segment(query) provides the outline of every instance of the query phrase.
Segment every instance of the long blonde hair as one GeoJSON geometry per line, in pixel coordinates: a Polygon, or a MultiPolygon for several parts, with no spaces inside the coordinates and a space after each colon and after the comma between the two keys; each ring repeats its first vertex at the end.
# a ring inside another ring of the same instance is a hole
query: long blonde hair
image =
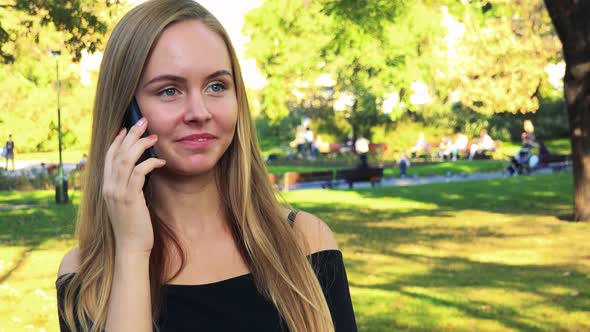
{"type": "MultiPolygon", "coordinates": [[[[114,29],[103,55],[94,106],[92,136],[89,160],[86,173],[86,186],[79,209],[78,233],[80,266],[66,286],[62,314],[71,330],[77,331],[76,321],[84,332],[104,330],[114,268],[115,243],[110,221],[102,194],[103,172],[106,152],[122,123],[125,111],[131,100],[151,51],[162,32],[171,23],[186,20],[197,20],[222,37],[225,42],[231,60],[239,110],[234,139],[218,163],[217,174],[218,185],[223,198],[223,206],[238,243],[250,268],[258,290],[275,305],[290,331],[334,331],[329,309],[318,281],[302,249],[298,244],[295,232],[286,220],[268,177],[260,152],[237,57],[225,30],[212,14],[192,0],[152,0],[138,6],[125,15],[114,29]]],[[[150,262],[150,276],[153,318],[157,322],[160,287],[174,277],[166,276],[166,259],[173,248],[183,256],[183,251],[173,231],[152,213],[155,239],[150,262]]],[[[176,274],[184,267],[184,260],[176,274]]]]}

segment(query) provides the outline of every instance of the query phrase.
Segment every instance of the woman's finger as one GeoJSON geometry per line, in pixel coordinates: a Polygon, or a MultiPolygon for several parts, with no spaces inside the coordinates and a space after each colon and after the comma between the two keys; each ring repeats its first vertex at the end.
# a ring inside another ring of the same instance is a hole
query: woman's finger
{"type": "Polygon", "coordinates": [[[121,145],[121,150],[125,151],[129,150],[141,137],[146,130],[147,126],[147,121],[145,118],[141,118],[138,122],[129,129],[127,134],[121,145]]]}
{"type": "Polygon", "coordinates": [[[139,157],[139,156],[136,157],[130,153],[131,148],[136,144],[145,131],[147,126],[147,121],[145,118],[141,118],[137,123],[128,130],[128,134],[124,138],[118,151],[113,157],[113,175],[119,180],[121,184],[126,185],[128,182],[129,177],[139,157]]]}
{"type": "Polygon", "coordinates": [[[121,166],[117,170],[117,177],[121,182],[122,184],[127,185],[132,172],[142,154],[149,148],[155,145],[157,141],[157,135],[151,135],[144,138],[140,138],[135,144],[125,151],[120,151],[125,155],[120,158],[120,162],[121,166]]]}
{"type": "Polygon", "coordinates": [[[129,179],[128,187],[128,192],[142,192],[145,181],[146,175],[153,171],[155,169],[163,167],[166,163],[165,160],[156,158],[149,158],[138,165],[134,168],[129,179]]]}
{"type": "Polygon", "coordinates": [[[116,154],[119,149],[122,142],[125,136],[126,131],[123,127],[115,137],[108,150],[105,157],[104,174],[105,178],[112,177],[112,168],[114,155],[116,154]]]}

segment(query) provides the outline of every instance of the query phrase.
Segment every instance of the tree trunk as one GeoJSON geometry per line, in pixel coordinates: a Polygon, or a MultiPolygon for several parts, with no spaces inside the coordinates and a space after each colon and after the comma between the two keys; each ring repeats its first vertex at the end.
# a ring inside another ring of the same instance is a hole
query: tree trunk
{"type": "Polygon", "coordinates": [[[352,130],[352,152],[356,154],[356,141],[358,137],[358,121],[357,116],[358,112],[357,108],[359,104],[358,99],[354,101],[352,108],[351,106],[351,112],[348,121],[351,126],[352,130]]]}
{"type": "Polygon", "coordinates": [[[574,221],[590,221],[590,19],[590,1],[584,0],[544,0],[548,11],[563,47],[563,56],[566,63],[566,70],[564,78],[564,93],[569,117],[570,135],[572,150],[574,185],[574,221]]]}

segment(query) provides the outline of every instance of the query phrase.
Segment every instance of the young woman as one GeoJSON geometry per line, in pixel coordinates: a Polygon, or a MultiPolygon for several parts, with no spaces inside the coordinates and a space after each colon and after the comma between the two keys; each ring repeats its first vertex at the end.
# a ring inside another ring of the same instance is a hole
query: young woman
{"type": "Polygon", "coordinates": [[[87,182],[80,208],[77,247],[65,255],[59,269],[57,283],[60,324],[62,331],[282,331],[357,331],[341,254],[329,228],[314,215],[289,211],[277,201],[260,154],[237,58],[226,31],[209,12],[192,0],[153,0],[140,5],[125,15],[112,32],[103,57],[95,101],[90,157],[86,166],[87,182]],[[144,117],[128,130],[121,129],[127,110],[134,97],[144,117]],[[140,157],[149,147],[155,147],[158,156],[141,161],[140,157]]]}

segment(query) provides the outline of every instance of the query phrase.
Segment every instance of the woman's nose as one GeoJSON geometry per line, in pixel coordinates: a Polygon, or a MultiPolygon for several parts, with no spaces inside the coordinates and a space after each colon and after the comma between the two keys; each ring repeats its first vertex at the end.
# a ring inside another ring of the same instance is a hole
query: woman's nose
{"type": "Polygon", "coordinates": [[[187,99],[186,108],[184,114],[184,120],[187,122],[204,122],[209,120],[212,116],[208,109],[206,101],[204,97],[199,93],[194,93],[189,95],[187,99]]]}

